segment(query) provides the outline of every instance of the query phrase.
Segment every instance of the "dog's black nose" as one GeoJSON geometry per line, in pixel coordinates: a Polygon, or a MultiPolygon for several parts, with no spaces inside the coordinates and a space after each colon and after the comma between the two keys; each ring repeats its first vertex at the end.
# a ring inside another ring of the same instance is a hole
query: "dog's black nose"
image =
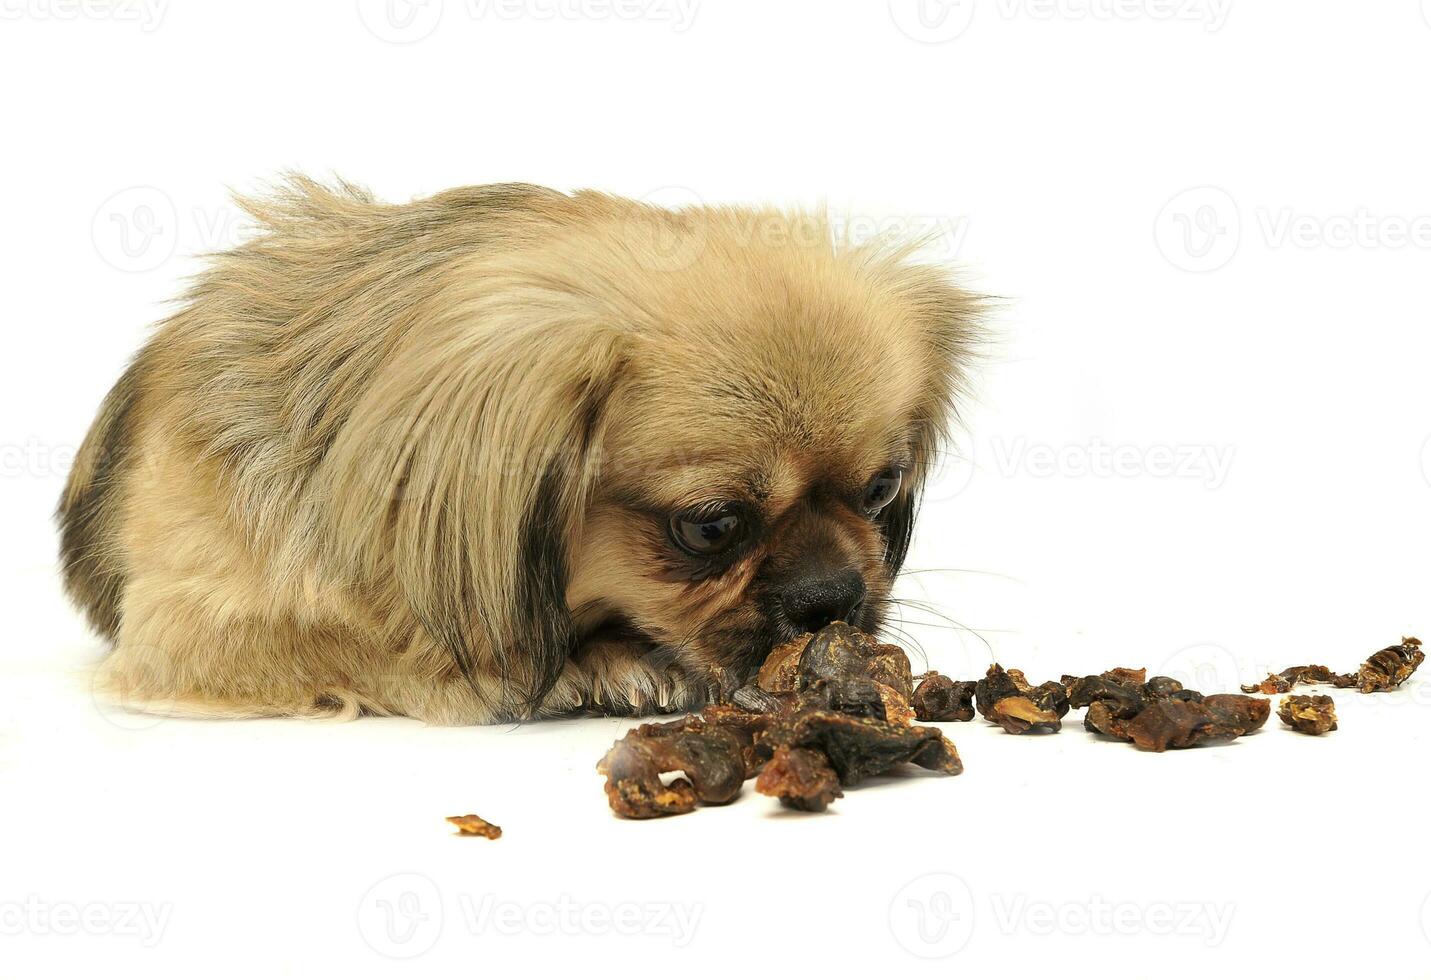
{"type": "Polygon", "coordinates": [[[831,574],[824,573],[800,579],[781,589],[780,600],[783,611],[792,624],[805,631],[814,632],[837,620],[847,620],[866,597],[866,584],[858,571],[847,570],[831,574]]]}

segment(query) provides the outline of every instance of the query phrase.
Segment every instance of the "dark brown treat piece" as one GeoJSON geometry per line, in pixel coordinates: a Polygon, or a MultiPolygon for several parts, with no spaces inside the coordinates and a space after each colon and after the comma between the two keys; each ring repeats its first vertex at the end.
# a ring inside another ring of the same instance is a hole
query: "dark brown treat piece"
{"type": "Polygon", "coordinates": [[[913,692],[910,704],[917,720],[928,722],[970,721],[975,713],[973,703],[975,682],[957,682],[937,672],[932,672],[925,675],[913,692]]]}
{"type": "Polygon", "coordinates": [[[755,713],[773,713],[779,711],[784,705],[782,695],[766,691],[756,684],[748,684],[734,690],[729,697],[729,704],[744,711],[755,713]]]}
{"type": "Polygon", "coordinates": [[[500,838],[503,830],[498,826],[492,824],[475,814],[468,814],[459,816],[447,816],[446,820],[456,826],[460,836],[477,836],[492,840],[500,838]]]}
{"type": "Polygon", "coordinates": [[[815,812],[824,811],[833,800],[843,796],[838,777],[824,756],[816,749],[779,747],[775,749],[756,780],[755,787],[758,793],[779,798],[782,803],[795,809],[815,812]]]}
{"type": "Polygon", "coordinates": [[[1277,674],[1269,674],[1267,678],[1260,683],[1249,685],[1241,685],[1241,690],[1249,695],[1257,693],[1268,695],[1283,693],[1291,689],[1292,684],[1282,673],[1277,674]]]}
{"type": "Polygon", "coordinates": [[[1109,679],[1107,674],[1080,678],[1069,685],[1069,704],[1076,708],[1088,708],[1100,701],[1108,702],[1105,709],[1120,718],[1131,718],[1143,709],[1143,687],[1131,687],[1109,679]]]}
{"type": "Polygon", "coordinates": [[[1086,730],[1124,741],[1132,741],[1140,748],[1160,752],[1168,748],[1184,748],[1220,739],[1232,739],[1260,728],[1270,715],[1270,701],[1238,694],[1202,696],[1193,691],[1178,691],[1163,699],[1147,699],[1134,711],[1134,702],[1111,699],[1095,701],[1088,706],[1084,721],[1086,730]]]}
{"type": "Polygon", "coordinates": [[[1126,723],[1127,734],[1138,748],[1161,753],[1169,748],[1186,748],[1218,740],[1231,740],[1244,732],[1231,712],[1216,712],[1201,703],[1171,700],[1152,702],[1134,718],[1126,723]]]}
{"type": "Polygon", "coordinates": [[[1124,686],[1139,687],[1147,681],[1147,668],[1112,668],[1101,675],[1104,679],[1124,686]]]}
{"type": "Polygon", "coordinates": [[[892,644],[879,644],[865,666],[865,674],[872,679],[894,690],[907,700],[911,696],[913,689],[912,671],[909,659],[902,648],[892,644]]]}
{"type": "Polygon", "coordinates": [[[1114,701],[1117,706],[1116,715],[1122,718],[1130,718],[1142,708],[1144,700],[1141,684],[1136,686],[1126,685],[1114,679],[1107,673],[1101,675],[1091,675],[1066,682],[1070,706],[1077,708],[1087,707],[1099,701],[1114,701]]]}
{"type": "Polygon", "coordinates": [[[1280,700],[1278,708],[1278,716],[1288,726],[1300,732],[1313,735],[1318,735],[1337,730],[1338,726],[1333,698],[1325,695],[1287,695],[1280,700]]]}
{"type": "Polygon", "coordinates": [[[1156,676],[1147,680],[1142,686],[1142,692],[1147,699],[1154,700],[1165,700],[1173,697],[1184,690],[1183,685],[1174,678],[1163,676],[1156,676]]]}
{"type": "MultiPolygon", "coordinates": [[[[640,818],[687,812],[700,803],[725,803],[737,795],[744,778],[758,777],[757,788],[799,809],[824,809],[839,793],[837,789],[907,762],[941,773],[956,774],[963,770],[956,749],[937,729],[912,726],[915,713],[908,700],[913,684],[908,660],[897,646],[877,644],[871,637],[843,623],[833,623],[814,636],[803,637],[774,650],[759,673],[758,685],[721,685],[727,699],[708,706],[702,714],[638,726],[613,746],[599,765],[612,809],[624,816],[640,818]]],[[[1049,704],[1068,700],[1061,685],[1045,685],[1030,694],[1049,704]]],[[[969,705],[971,683],[962,698],[966,710],[969,705]]]]}
{"type": "Polygon", "coordinates": [[[820,707],[854,716],[874,718],[881,721],[888,720],[885,700],[879,684],[870,678],[861,676],[842,676],[816,682],[802,698],[802,704],[812,707],[820,707]]]}
{"type": "Polygon", "coordinates": [[[977,681],[975,687],[975,702],[978,713],[987,719],[997,703],[1003,699],[1023,695],[1028,688],[1026,681],[1022,686],[1017,683],[1014,676],[996,662],[988,668],[985,676],[977,681]]]}
{"type": "Polygon", "coordinates": [[[1054,681],[1047,681],[1028,691],[1026,695],[1031,700],[1042,710],[1052,712],[1060,718],[1067,714],[1070,708],[1070,703],[1067,690],[1061,683],[1054,681]]]}
{"type": "Polygon", "coordinates": [[[1070,703],[1067,689],[1059,682],[1049,681],[1035,687],[1031,686],[1022,672],[1016,669],[1005,670],[998,664],[993,664],[975,686],[975,701],[979,713],[1012,734],[1022,734],[1035,729],[1055,732],[1061,729],[1060,719],[1069,711],[1070,703]]]}
{"type": "Polygon", "coordinates": [[[1070,687],[1080,680],[1086,681],[1090,678],[1095,678],[1117,686],[1138,689],[1147,681],[1146,668],[1123,668],[1119,667],[1105,671],[1098,675],[1063,675],[1060,682],[1066,687],[1070,687]]]}
{"type": "Polygon", "coordinates": [[[607,777],[605,788],[613,811],[630,818],[647,818],[689,812],[698,803],[723,804],[736,797],[746,776],[747,764],[740,737],[727,726],[706,726],[697,719],[660,725],[642,725],[614,744],[598,765],[596,770],[607,777]],[[664,784],[661,775],[681,772],[684,776],[664,784]],[[700,727],[705,730],[673,730],[683,723],[690,729],[700,727]]]}
{"type": "Polygon", "coordinates": [[[1276,674],[1272,674],[1266,679],[1258,684],[1241,686],[1242,691],[1249,694],[1273,694],[1284,693],[1301,684],[1330,683],[1334,676],[1328,667],[1319,665],[1292,666],[1276,674]]]}
{"type": "Polygon", "coordinates": [[[1390,691],[1398,687],[1411,676],[1424,660],[1424,654],[1421,650],[1421,641],[1414,637],[1404,637],[1400,644],[1384,648],[1371,656],[1358,670],[1356,674],[1334,676],[1331,683],[1340,688],[1356,687],[1363,693],[1370,693],[1390,691]]]}
{"type": "Polygon", "coordinates": [[[916,718],[915,713],[907,697],[892,688],[876,681],[875,684],[885,708],[885,720],[893,724],[910,725],[916,718]]]}
{"type": "Polygon", "coordinates": [[[1271,703],[1268,699],[1237,694],[1217,694],[1201,697],[1201,704],[1211,711],[1220,724],[1224,724],[1240,729],[1239,736],[1251,733],[1261,728],[1270,717],[1271,703]]]}
{"type": "Polygon", "coordinates": [[[802,653],[812,637],[810,633],[802,635],[775,647],[767,657],[757,674],[757,684],[760,689],[772,693],[787,693],[796,690],[799,660],[802,653]]]}
{"type": "Polygon", "coordinates": [[[819,708],[806,708],[781,717],[763,733],[757,742],[757,755],[768,760],[778,748],[813,748],[822,752],[838,775],[842,785],[853,785],[868,776],[879,774],[905,762],[948,774],[958,774],[963,768],[954,746],[936,729],[859,717],[819,708]]]}
{"type": "Polygon", "coordinates": [[[1084,718],[1085,728],[1092,732],[1125,741],[1132,741],[1128,731],[1129,722],[1141,709],[1141,701],[1136,709],[1121,715],[1126,706],[1118,701],[1096,701],[1089,705],[1084,718]]]}
{"type": "Polygon", "coordinates": [[[870,636],[844,622],[837,621],[821,629],[808,643],[799,657],[797,687],[802,689],[822,680],[831,680],[839,677],[866,676],[867,666],[875,652],[875,644],[870,636]]]}
{"type": "Polygon", "coordinates": [[[987,715],[987,719],[999,725],[1009,734],[1024,734],[1034,731],[1058,732],[1061,728],[1061,717],[1056,711],[1041,707],[1029,696],[1015,695],[998,700],[987,715]]]}
{"type": "Polygon", "coordinates": [[[907,699],[891,688],[867,677],[853,676],[817,682],[799,694],[787,712],[811,708],[837,711],[859,717],[869,717],[905,726],[914,720],[914,713],[907,699]]]}
{"type": "Polygon", "coordinates": [[[745,778],[750,778],[758,772],[759,762],[754,753],[755,738],[774,720],[774,714],[747,712],[733,705],[718,704],[707,706],[700,716],[688,716],[685,720],[686,730],[705,731],[716,727],[734,736],[740,744],[745,768],[745,778]]]}
{"type": "MultiPolygon", "coordinates": [[[[714,704],[706,707],[699,716],[688,716],[682,720],[682,730],[705,730],[712,727],[722,727],[732,729],[752,736],[767,727],[773,720],[772,713],[748,711],[733,704],[714,704]]],[[[780,704],[786,703],[782,698],[780,704]]]]}

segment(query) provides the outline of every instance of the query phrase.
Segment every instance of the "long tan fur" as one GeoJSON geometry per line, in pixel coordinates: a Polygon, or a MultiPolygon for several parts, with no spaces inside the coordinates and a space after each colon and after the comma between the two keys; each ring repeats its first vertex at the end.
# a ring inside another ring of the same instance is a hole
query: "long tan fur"
{"type": "Polygon", "coordinates": [[[59,510],[68,590],[114,647],[100,671],[111,694],[148,710],[229,716],[407,714],[446,724],[547,715],[583,707],[629,712],[692,707],[775,639],[765,580],[798,560],[803,541],[818,540],[862,569],[872,592],[867,625],[873,625],[908,541],[918,491],[963,375],[977,304],[936,269],[911,262],[908,247],[839,245],[818,216],[704,207],[676,213],[605,195],[508,184],[458,189],[403,206],[380,204],[360,189],[294,178],[271,198],[242,201],[261,229],[251,241],[214,258],[178,313],[163,323],[107,398],[77,460],[59,510]],[[764,536],[739,563],[715,576],[690,575],[661,533],[671,509],[734,493],[753,497],[763,514],[764,536]],[[877,521],[811,503],[856,488],[896,456],[908,467],[902,498],[877,521]]]}

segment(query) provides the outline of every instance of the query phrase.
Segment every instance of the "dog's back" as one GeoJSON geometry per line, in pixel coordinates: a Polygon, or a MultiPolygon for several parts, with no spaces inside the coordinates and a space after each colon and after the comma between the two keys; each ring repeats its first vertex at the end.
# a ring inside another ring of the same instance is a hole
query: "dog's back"
{"type": "Polygon", "coordinates": [[[144,368],[142,355],[133,362],[106,396],[73,464],[58,511],[61,534],[61,555],[66,589],[97,631],[111,640],[118,631],[120,598],[125,578],[122,553],[118,540],[119,504],[130,443],[129,425],[141,387],[144,368]]]}
{"type": "MultiPolygon", "coordinates": [[[[401,255],[408,266],[400,272],[411,276],[414,263],[441,263],[455,251],[476,249],[521,227],[513,218],[542,216],[559,220],[566,197],[536,185],[500,184],[455,189],[408,205],[384,205],[360,188],[344,183],[333,189],[298,175],[274,198],[238,200],[256,222],[260,235],[213,260],[187,297],[186,308],[165,322],[106,396],[73,464],[57,513],[65,588],[99,634],[113,640],[119,629],[127,566],[120,533],[127,476],[135,463],[137,419],[143,415],[145,395],[162,378],[162,384],[211,390],[217,401],[245,364],[266,359],[316,325],[311,315],[327,285],[352,279],[357,268],[380,266],[384,255],[401,255]],[[171,367],[156,363],[158,349],[180,338],[202,351],[177,379],[171,367]],[[212,308],[230,314],[215,332],[212,308]],[[234,332],[232,323],[243,323],[246,330],[234,332]]],[[[276,425],[279,406],[249,405],[253,410],[242,425],[213,425],[204,448],[238,459],[262,453],[261,438],[242,446],[227,443],[239,429],[252,436],[255,422],[266,419],[276,425]]],[[[263,399],[263,385],[244,377],[240,390],[229,393],[250,402],[263,399]]]]}

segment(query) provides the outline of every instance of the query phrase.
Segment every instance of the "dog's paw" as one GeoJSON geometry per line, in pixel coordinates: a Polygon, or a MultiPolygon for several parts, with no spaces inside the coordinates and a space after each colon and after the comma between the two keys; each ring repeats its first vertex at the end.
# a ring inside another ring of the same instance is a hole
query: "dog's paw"
{"type": "Polygon", "coordinates": [[[700,677],[685,669],[650,655],[638,646],[623,646],[584,651],[581,659],[573,664],[573,680],[579,689],[565,696],[573,708],[586,708],[601,714],[617,716],[638,716],[693,711],[719,696],[719,685],[714,678],[700,677]]]}

